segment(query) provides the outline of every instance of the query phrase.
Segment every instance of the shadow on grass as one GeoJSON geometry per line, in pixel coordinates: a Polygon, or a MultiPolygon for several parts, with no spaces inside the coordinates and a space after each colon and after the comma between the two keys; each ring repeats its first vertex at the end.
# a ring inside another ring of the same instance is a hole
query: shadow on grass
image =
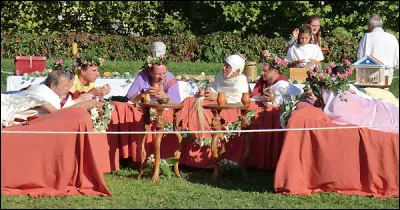
{"type": "Polygon", "coordinates": [[[240,170],[236,170],[233,174],[227,175],[223,175],[214,182],[211,179],[213,173],[213,169],[204,169],[192,167],[181,165],[180,168],[181,173],[184,179],[192,183],[212,186],[228,190],[240,190],[246,192],[258,192],[262,193],[267,192],[273,192],[273,180],[274,172],[272,171],[259,170],[254,168],[248,168],[247,171],[248,181],[245,181],[240,170]]]}
{"type": "MultiPolygon", "coordinates": [[[[218,180],[214,182],[211,180],[213,169],[205,169],[180,165],[179,167],[182,178],[191,183],[195,184],[206,185],[228,190],[240,190],[246,192],[258,192],[262,193],[267,192],[271,193],[274,192],[273,187],[273,181],[274,171],[259,170],[255,168],[248,168],[247,171],[248,181],[245,181],[240,170],[236,170],[233,174],[227,175],[222,175],[218,180]]],[[[132,162],[129,157],[128,159],[120,159],[120,168],[122,169],[112,173],[114,175],[123,177],[136,179],[139,172],[139,162],[132,162]]],[[[163,178],[163,175],[160,175],[160,178],[163,178]]],[[[146,179],[147,176],[141,178],[146,179]]],[[[151,179],[151,175],[147,178],[151,179]]],[[[172,179],[176,179],[174,176],[172,179]]]]}

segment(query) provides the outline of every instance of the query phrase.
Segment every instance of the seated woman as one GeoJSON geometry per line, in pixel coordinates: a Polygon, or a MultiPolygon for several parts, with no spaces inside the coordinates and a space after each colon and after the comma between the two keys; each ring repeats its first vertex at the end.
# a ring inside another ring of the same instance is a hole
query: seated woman
{"type": "Polygon", "coordinates": [[[302,91],[298,88],[290,83],[286,77],[282,74],[287,66],[287,62],[281,59],[269,54],[269,56],[266,56],[267,60],[263,64],[261,75],[254,88],[250,96],[257,101],[267,102],[271,102],[273,104],[278,105],[291,99],[291,95],[300,95],[302,91]],[[265,90],[267,88],[273,92],[273,96],[265,90]]]}
{"type": "MultiPolygon", "coordinates": [[[[166,56],[158,54],[152,54],[160,57],[148,57],[143,70],[138,73],[134,81],[128,91],[127,96],[130,102],[134,102],[138,101],[140,94],[144,93],[148,93],[151,97],[156,98],[169,98],[171,102],[180,103],[181,101],[179,87],[177,80],[172,73],[168,71],[167,66],[167,61],[166,56]]],[[[157,42],[155,43],[164,44],[161,42],[157,42]]]]}
{"type": "Polygon", "coordinates": [[[312,31],[310,25],[305,24],[300,27],[298,37],[297,44],[290,47],[285,58],[289,63],[288,67],[308,68],[312,68],[316,66],[316,65],[320,65],[321,62],[324,58],[321,49],[318,45],[309,43],[312,35],[312,31]]]}
{"type": "MultiPolygon", "coordinates": [[[[31,86],[25,90],[12,94],[1,94],[1,118],[3,126],[8,126],[26,121],[32,118],[54,112],[62,108],[60,104],[62,98],[66,96],[69,89],[69,76],[63,71],[56,70],[50,73],[44,82],[44,84],[35,85],[31,86]]],[[[97,101],[91,100],[83,104],[79,103],[71,107],[85,107],[90,108],[98,105],[97,101]]]]}

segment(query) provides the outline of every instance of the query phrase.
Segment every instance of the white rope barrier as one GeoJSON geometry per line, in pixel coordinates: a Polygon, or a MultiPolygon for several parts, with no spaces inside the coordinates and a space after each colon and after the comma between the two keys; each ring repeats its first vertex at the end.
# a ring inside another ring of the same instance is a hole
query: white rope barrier
{"type": "Polygon", "coordinates": [[[347,129],[370,128],[393,127],[391,128],[399,127],[398,123],[397,125],[391,125],[369,126],[347,126],[329,127],[307,128],[290,128],[272,129],[238,130],[212,130],[208,131],[202,130],[192,131],[188,130],[178,131],[152,131],[148,132],[146,131],[108,131],[104,132],[84,131],[6,131],[2,130],[1,133],[20,134],[172,134],[181,133],[179,134],[186,133],[232,133],[230,132],[237,133],[243,133],[266,132],[273,132],[292,131],[296,131],[319,130],[324,130],[347,129]]]}

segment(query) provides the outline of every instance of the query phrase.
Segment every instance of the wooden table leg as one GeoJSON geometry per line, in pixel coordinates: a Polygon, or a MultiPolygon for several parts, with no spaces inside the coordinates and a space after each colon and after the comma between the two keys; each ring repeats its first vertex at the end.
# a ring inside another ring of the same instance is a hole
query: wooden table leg
{"type": "MultiPolygon", "coordinates": [[[[218,140],[224,141],[223,134],[221,133],[213,133],[211,143],[212,159],[214,171],[212,177],[212,181],[216,181],[219,175],[220,168],[219,165],[219,158],[217,146],[218,140]]],[[[221,130],[221,118],[219,114],[222,111],[220,110],[216,110],[212,109],[213,116],[211,128],[213,130],[221,130]]]]}
{"type": "MultiPolygon", "coordinates": [[[[243,177],[247,182],[248,180],[247,174],[246,172],[247,164],[247,160],[249,153],[249,142],[248,133],[242,133],[241,135],[243,136],[245,143],[245,148],[242,157],[242,161],[241,168],[243,177]]],[[[245,130],[250,129],[250,124],[249,120],[246,116],[248,112],[248,109],[242,109],[241,112],[241,130],[245,130]]]]}
{"type": "MultiPolygon", "coordinates": [[[[177,151],[175,151],[174,155],[178,160],[178,162],[174,164],[174,172],[176,177],[181,178],[181,176],[179,170],[179,161],[181,153],[182,143],[182,137],[180,133],[177,133],[175,134],[178,140],[178,147],[177,151]]],[[[181,131],[182,125],[182,119],[180,115],[178,113],[179,109],[174,109],[174,113],[173,128],[174,131],[181,131]]]]}
{"type": "MultiPolygon", "coordinates": [[[[140,169],[137,179],[140,179],[143,174],[143,167],[145,163],[146,155],[145,144],[148,134],[144,134],[141,143],[140,154],[140,169]]],[[[143,118],[145,126],[145,130],[146,132],[150,132],[150,109],[146,107],[147,108],[143,108],[143,118]]]]}
{"type": "MultiPolygon", "coordinates": [[[[159,133],[157,135],[156,133],[155,148],[155,166],[152,179],[152,182],[154,182],[158,181],[159,177],[160,163],[160,148],[162,137],[165,134],[159,133]]],[[[156,128],[157,131],[160,131],[164,129],[164,121],[163,114],[164,108],[157,108],[156,128]]]]}

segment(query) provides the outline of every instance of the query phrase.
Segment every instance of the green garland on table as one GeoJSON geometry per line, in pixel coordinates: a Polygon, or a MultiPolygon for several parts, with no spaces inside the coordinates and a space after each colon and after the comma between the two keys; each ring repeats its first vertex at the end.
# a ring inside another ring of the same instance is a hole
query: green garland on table
{"type": "MultiPolygon", "coordinates": [[[[212,138],[210,137],[205,137],[203,136],[199,138],[197,138],[192,134],[188,133],[184,133],[183,132],[182,137],[184,140],[194,142],[201,147],[210,147],[212,138]]],[[[241,122],[240,118],[235,121],[236,122],[231,123],[231,122],[225,124],[223,127],[227,132],[224,135],[226,139],[233,139],[239,134],[234,132],[230,132],[228,131],[235,130],[240,130],[241,122]]],[[[255,110],[251,110],[247,113],[246,117],[250,122],[254,119],[255,115],[255,110]]],[[[190,130],[186,128],[182,130],[184,131],[188,131],[190,130]]],[[[218,140],[218,144],[220,144],[219,138],[218,140]]]]}
{"type": "Polygon", "coordinates": [[[287,102],[283,101],[282,106],[281,105],[282,112],[280,116],[280,123],[282,128],[286,128],[287,126],[288,121],[291,115],[292,111],[296,109],[296,105],[299,100],[300,100],[302,96],[300,95],[291,95],[291,100],[287,102]]]}
{"type": "Polygon", "coordinates": [[[93,123],[95,133],[96,132],[105,132],[108,128],[108,124],[111,120],[111,116],[114,109],[114,105],[110,102],[105,102],[101,107],[100,111],[96,106],[88,110],[90,114],[91,119],[93,123]]]}

